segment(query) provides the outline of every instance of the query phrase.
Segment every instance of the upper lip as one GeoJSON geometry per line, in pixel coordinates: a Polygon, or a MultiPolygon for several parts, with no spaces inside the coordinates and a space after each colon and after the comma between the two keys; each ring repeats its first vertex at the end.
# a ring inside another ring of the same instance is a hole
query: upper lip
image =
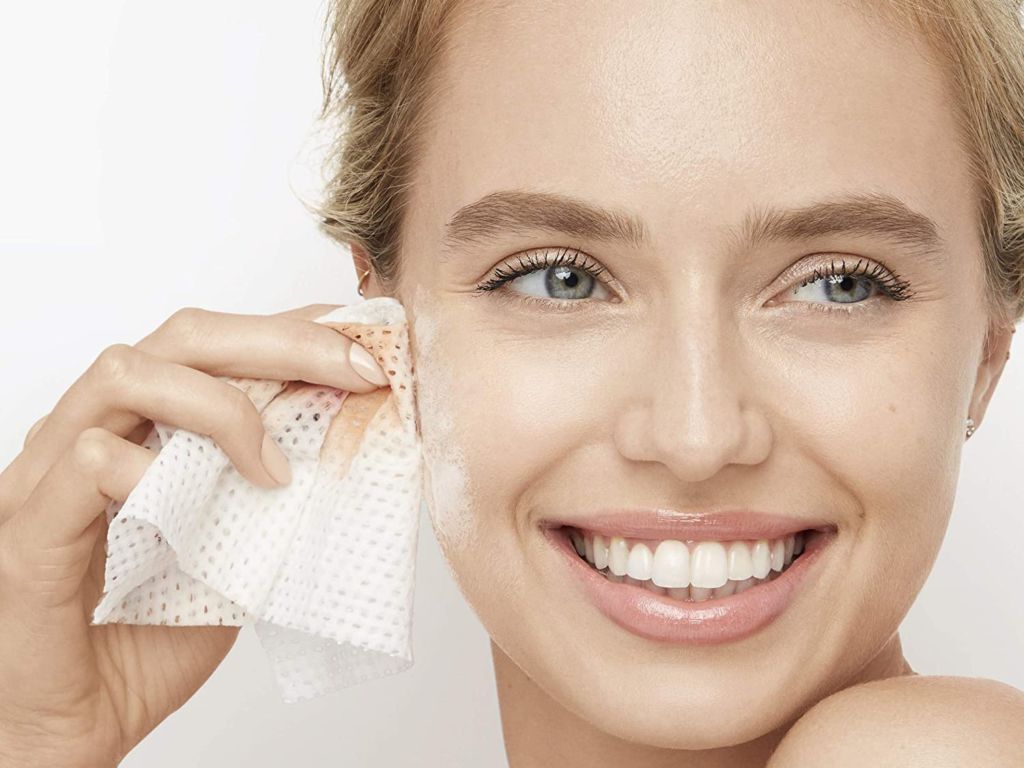
{"type": "Polygon", "coordinates": [[[826,530],[836,528],[835,524],[820,518],[775,513],[744,508],[719,509],[712,511],[682,510],[659,508],[640,509],[606,509],[555,518],[550,516],[541,522],[542,527],[551,528],[569,526],[608,537],[619,536],[630,538],[692,540],[705,540],[776,539],[807,529],[826,530]]]}

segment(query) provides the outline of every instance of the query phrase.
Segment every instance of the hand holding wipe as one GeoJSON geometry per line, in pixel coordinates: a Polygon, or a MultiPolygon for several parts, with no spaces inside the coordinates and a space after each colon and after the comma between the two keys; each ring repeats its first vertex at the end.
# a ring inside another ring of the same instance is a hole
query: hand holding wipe
{"type": "Polygon", "coordinates": [[[274,489],[259,488],[240,475],[212,438],[157,422],[143,446],[159,453],[125,502],[109,504],[104,594],[93,615],[93,624],[238,625],[253,623],[287,703],[317,696],[363,681],[404,671],[413,663],[411,644],[412,607],[423,459],[416,417],[412,360],[404,307],[392,297],[378,297],[337,309],[316,319],[353,340],[350,357],[364,351],[381,365],[390,386],[362,394],[315,384],[232,377],[223,378],[246,393],[257,407],[269,435],[290,461],[292,482],[274,489]]]}

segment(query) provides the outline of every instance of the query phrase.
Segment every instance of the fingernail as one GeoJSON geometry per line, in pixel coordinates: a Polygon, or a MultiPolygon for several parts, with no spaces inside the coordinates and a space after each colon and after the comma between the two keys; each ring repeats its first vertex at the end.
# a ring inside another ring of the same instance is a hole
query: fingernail
{"type": "Polygon", "coordinates": [[[384,372],[370,353],[358,343],[352,342],[349,353],[349,359],[352,366],[362,378],[378,386],[387,386],[389,382],[384,372]]]}
{"type": "Polygon", "coordinates": [[[269,434],[265,433],[263,439],[261,451],[261,460],[268,473],[282,486],[291,483],[292,477],[289,461],[280,448],[274,441],[269,434]]]}

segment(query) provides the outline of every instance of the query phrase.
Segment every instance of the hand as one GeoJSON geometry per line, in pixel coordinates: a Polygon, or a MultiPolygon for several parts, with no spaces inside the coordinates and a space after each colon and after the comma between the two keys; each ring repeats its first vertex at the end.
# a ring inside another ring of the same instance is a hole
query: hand
{"type": "Polygon", "coordinates": [[[278,487],[273,474],[288,477],[287,459],[265,432],[259,413],[246,394],[218,376],[297,380],[358,392],[371,392],[379,386],[361,377],[348,358],[353,343],[337,331],[312,321],[336,305],[313,305],[270,316],[219,313],[192,308],[181,309],[136,345],[116,344],[107,348],[30,432],[23,450],[0,475],[0,702],[0,765],[115,766],[145,735],[192,696],[224,658],[236,639],[240,627],[169,627],[157,625],[89,625],[104,583],[107,506],[111,499],[124,502],[156,455],[141,446],[156,420],[213,437],[243,476],[262,487],[278,487]]]}

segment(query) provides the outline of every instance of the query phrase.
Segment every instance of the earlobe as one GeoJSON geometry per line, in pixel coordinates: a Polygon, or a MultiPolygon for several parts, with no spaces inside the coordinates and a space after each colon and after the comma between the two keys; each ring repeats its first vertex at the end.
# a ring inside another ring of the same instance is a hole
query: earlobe
{"type": "Polygon", "coordinates": [[[990,328],[986,338],[984,355],[980,364],[968,414],[973,420],[976,427],[980,424],[1010,355],[1010,347],[1016,328],[1012,326],[1002,329],[990,328]]]}
{"type": "Polygon", "coordinates": [[[349,245],[353,260],[356,276],[357,293],[363,298],[370,298],[379,295],[376,288],[371,261],[363,247],[359,243],[351,242],[349,245]]]}

